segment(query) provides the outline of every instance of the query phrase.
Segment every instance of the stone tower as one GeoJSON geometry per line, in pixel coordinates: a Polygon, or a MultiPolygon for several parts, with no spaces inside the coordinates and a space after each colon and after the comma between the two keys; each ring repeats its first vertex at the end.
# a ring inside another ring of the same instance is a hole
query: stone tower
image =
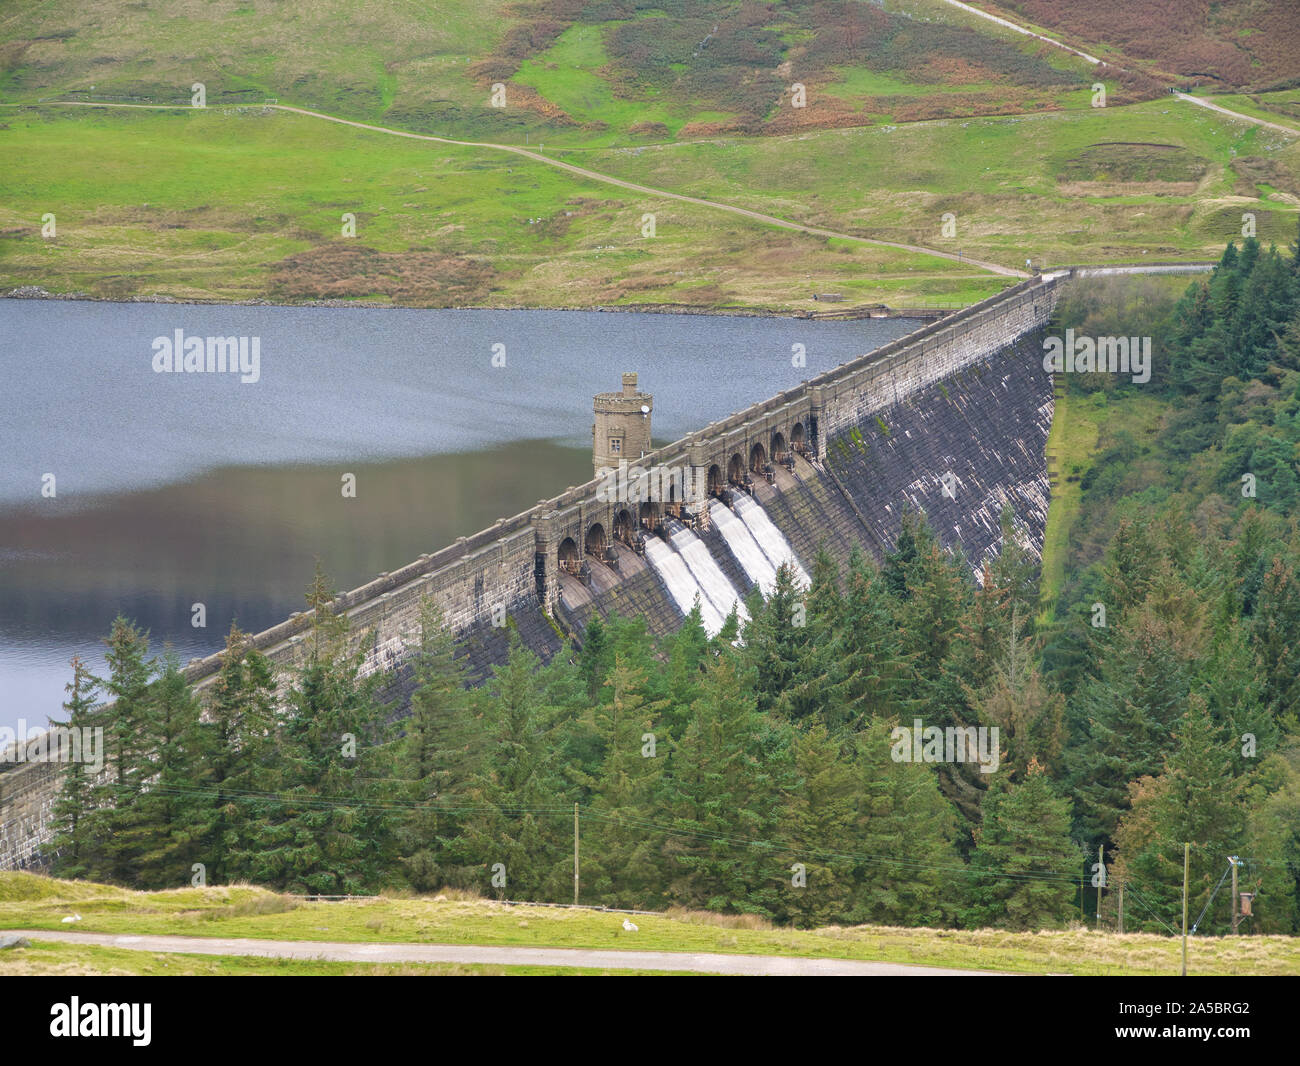
{"type": "Polygon", "coordinates": [[[594,469],[598,473],[602,467],[617,468],[620,461],[626,460],[630,465],[651,451],[651,415],[653,396],[638,391],[636,372],[622,374],[622,391],[618,393],[601,393],[594,397],[593,458],[594,469]]]}

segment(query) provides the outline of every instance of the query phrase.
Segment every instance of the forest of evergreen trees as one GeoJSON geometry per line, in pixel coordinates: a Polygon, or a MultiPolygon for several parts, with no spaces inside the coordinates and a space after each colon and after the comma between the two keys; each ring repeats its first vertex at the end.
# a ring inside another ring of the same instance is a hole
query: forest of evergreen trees
{"type": "MultiPolygon", "coordinates": [[[[71,766],[58,805],[55,874],[148,888],[185,886],[200,862],[211,885],[247,881],[294,893],[339,894],[460,887],[510,899],[571,900],[573,809],[580,808],[583,903],[656,910],[672,905],[753,914],[801,926],[852,923],[1029,929],[1062,925],[1096,911],[1093,864],[1104,845],[1109,890],[1125,883],[1125,929],[1169,932],[1180,912],[1184,840],[1192,843],[1190,908],[1208,934],[1228,929],[1227,856],[1241,856],[1241,888],[1257,894],[1245,932],[1300,932],[1300,278],[1295,257],[1247,240],[1175,303],[1134,282],[1091,282],[1063,296],[1057,317],[1080,333],[1155,337],[1155,375],[1144,386],[1101,374],[1072,376],[1066,402],[1125,406],[1159,399],[1155,432],[1117,435],[1084,475],[1058,602],[1040,603],[1037,568],[1004,515],[1004,549],[975,582],[967,562],[942,549],[921,515],[908,515],[894,549],[882,560],[858,553],[841,570],[823,553],[804,594],[784,572],[773,596],[749,602],[751,621],[708,640],[696,614],[673,636],[656,641],[639,618],[596,622],[545,666],[518,642],[485,685],[473,687],[433,608],[427,606],[408,715],[378,699],[377,676],[364,677],[321,573],[311,587],[307,661],[278,701],[270,663],[233,627],[220,673],[200,705],[171,654],[151,661],[147,636],[122,617],[112,624],[104,679],[75,664],[67,724],[104,726],[109,764],[102,778],[71,766]],[[999,727],[1001,766],[894,762],[891,729],[919,718],[927,725],[999,727]]],[[[1102,921],[1114,924],[1116,892],[1105,892],[1102,921]]]]}

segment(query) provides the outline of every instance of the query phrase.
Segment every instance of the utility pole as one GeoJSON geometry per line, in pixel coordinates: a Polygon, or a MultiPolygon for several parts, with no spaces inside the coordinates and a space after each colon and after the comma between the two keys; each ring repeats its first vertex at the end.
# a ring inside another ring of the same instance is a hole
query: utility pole
{"type": "Polygon", "coordinates": [[[574,906],[578,905],[579,899],[579,812],[578,803],[575,801],[574,808],[574,893],[573,898],[574,906]]]}
{"type": "Polygon", "coordinates": [[[1232,935],[1236,936],[1238,932],[1239,917],[1238,894],[1238,860],[1237,856],[1230,856],[1229,860],[1232,866],[1232,908],[1231,931],[1232,935]]]}
{"type": "Polygon", "coordinates": [[[1123,935],[1124,929],[1124,910],[1123,903],[1125,882],[1121,880],[1118,887],[1118,932],[1123,935]]]}
{"type": "Polygon", "coordinates": [[[1102,895],[1104,890],[1106,878],[1104,860],[1104,844],[1099,846],[1099,861],[1098,868],[1101,875],[1098,882],[1096,920],[1096,929],[1100,932],[1101,926],[1102,895]]]}
{"type": "Polygon", "coordinates": [[[1190,844],[1185,842],[1184,847],[1184,867],[1182,909],[1182,965],[1181,976],[1187,976],[1187,899],[1190,844]]]}

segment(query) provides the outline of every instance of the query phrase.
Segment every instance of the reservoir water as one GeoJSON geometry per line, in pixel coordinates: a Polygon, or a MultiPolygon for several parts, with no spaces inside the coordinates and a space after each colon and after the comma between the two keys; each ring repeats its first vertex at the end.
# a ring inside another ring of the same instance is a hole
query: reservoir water
{"type": "MultiPolygon", "coordinates": [[[[102,670],[102,639],[119,611],[150,631],[154,650],[170,642],[183,661],[218,650],[232,619],[255,632],[299,609],[317,557],[339,589],[349,589],[591,477],[592,395],[618,389],[622,371],[636,370],[643,390],[654,394],[654,438],[665,443],[917,328],[906,318],[829,322],[774,318],[547,311],[442,311],[0,300],[0,727],[58,717],[73,653],[102,670]],[[172,338],[256,337],[257,381],[237,372],[155,372],[156,338],[172,338]],[[355,498],[341,493],[343,475],[355,475],[355,498]],[[196,603],[205,605],[206,628],[192,626],[196,603]],[[792,345],[806,349],[806,366],[792,365],[792,345]]],[[[756,536],[760,552],[780,554],[780,547],[756,536]]]]}

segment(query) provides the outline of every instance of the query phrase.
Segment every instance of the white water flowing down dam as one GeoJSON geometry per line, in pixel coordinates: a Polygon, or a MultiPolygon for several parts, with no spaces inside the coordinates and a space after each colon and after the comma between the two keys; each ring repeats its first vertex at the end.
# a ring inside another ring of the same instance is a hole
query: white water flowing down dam
{"type": "Polygon", "coordinates": [[[774,524],[760,505],[742,493],[738,492],[733,494],[737,513],[775,569],[787,563],[793,568],[796,583],[807,589],[811,583],[809,576],[803,568],[785,536],[774,524]]]}
{"type": "Polygon", "coordinates": [[[770,595],[775,585],[776,569],[764,553],[745,524],[728,508],[714,498],[708,503],[711,519],[751,581],[757,584],[765,597],[770,595]]]}
{"type": "Polygon", "coordinates": [[[749,620],[749,616],[741,600],[741,596],[720,568],[704,543],[689,529],[675,522],[670,524],[672,544],[684,559],[692,575],[724,620],[735,607],[741,625],[749,620]]]}
{"type": "Polygon", "coordinates": [[[692,575],[683,558],[668,545],[652,534],[645,540],[646,558],[664,583],[683,615],[689,614],[698,596],[702,623],[707,634],[711,637],[721,631],[725,619],[718,611],[692,575]]]}

